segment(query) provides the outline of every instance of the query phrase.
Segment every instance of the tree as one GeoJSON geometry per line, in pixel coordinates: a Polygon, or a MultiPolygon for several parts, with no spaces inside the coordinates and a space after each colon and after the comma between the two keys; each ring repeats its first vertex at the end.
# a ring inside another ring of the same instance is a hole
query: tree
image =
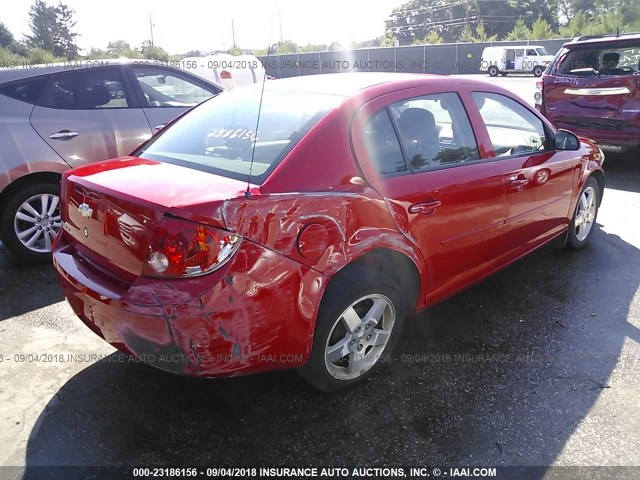
{"type": "Polygon", "coordinates": [[[65,57],[69,59],[73,59],[77,57],[78,51],[74,41],[77,34],[72,31],[77,22],[73,18],[75,11],[60,2],[56,7],[50,6],[43,0],[36,0],[29,10],[29,26],[32,34],[26,36],[26,42],[29,47],[38,48],[51,53],[57,57],[65,57]]]}
{"type": "Polygon", "coordinates": [[[477,41],[482,42],[492,42],[496,40],[497,39],[497,35],[488,35],[486,31],[484,26],[484,22],[480,21],[476,27],[477,41]]]}
{"type": "Polygon", "coordinates": [[[413,45],[435,44],[439,44],[443,42],[442,38],[437,32],[433,31],[426,36],[422,39],[413,41],[413,45]]]}
{"type": "Polygon", "coordinates": [[[555,35],[552,29],[545,19],[539,17],[533,24],[531,30],[531,37],[537,40],[553,38],[555,35]]]}
{"type": "Polygon", "coordinates": [[[142,56],[142,58],[157,60],[165,62],[169,60],[169,54],[163,48],[156,46],[152,46],[150,41],[144,41],[140,49],[140,53],[142,56]]]}
{"type": "Polygon", "coordinates": [[[15,40],[13,35],[7,28],[4,23],[0,22],[0,48],[4,48],[9,49],[14,44],[15,40]]]}
{"type": "Polygon", "coordinates": [[[186,52],[184,56],[185,58],[188,57],[202,57],[203,55],[201,51],[199,50],[192,50],[187,52],[186,52]]]}
{"type": "Polygon", "coordinates": [[[393,47],[397,45],[399,41],[397,37],[393,34],[389,32],[387,32],[387,33],[379,38],[379,46],[382,47],[393,47]]]}
{"type": "Polygon", "coordinates": [[[108,43],[106,53],[108,56],[117,57],[125,56],[124,53],[132,50],[130,44],[123,40],[115,40],[117,41],[112,41],[108,43]]]}
{"type": "Polygon", "coordinates": [[[54,38],[55,40],[55,45],[53,53],[57,56],[63,56],[69,59],[75,59],[78,55],[78,50],[76,44],[76,40],[77,34],[72,31],[77,22],[73,18],[75,11],[60,2],[55,8],[56,20],[56,26],[54,38]]]}
{"type": "Polygon", "coordinates": [[[477,41],[469,25],[465,25],[460,34],[458,38],[459,42],[475,42],[477,41]]]}
{"type": "Polygon", "coordinates": [[[57,17],[55,8],[48,5],[42,0],[36,0],[29,10],[29,26],[32,34],[25,37],[28,45],[33,48],[39,48],[45,51],[53,52],[56,46],[56,29],[57,17]]]}
{"type": "Polygon", "coordinates": [[[522,17],[519,17],[514,26],[513,30],[510,31],[506,37],[507,40],[528,40],[531,36],[531,31],[526,25],[522,17]]]}

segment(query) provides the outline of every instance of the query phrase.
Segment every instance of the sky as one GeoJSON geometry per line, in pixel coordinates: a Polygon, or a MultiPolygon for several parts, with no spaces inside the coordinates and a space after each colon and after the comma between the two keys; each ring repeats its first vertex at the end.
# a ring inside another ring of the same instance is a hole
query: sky
{"type": "MultiPolygon", "coordinates": [[[[155,45],[162,47],[171,54],[185,53],[190,50],[210,51],[229,48],[233,45],[232,19],[235,27],[236,44],[241,48],[264,48],[280,40],[280,22],[283,40],[292,40],[301,45],[312,44],[329,44],[335,40],[348,48],[353,40],[364,41],[384,34],[384,22],[393,10],[408,0],[228,0],[224,2],[217,0],[179,0],[175,1],[147,0],[110,0],[104,3],[93,0],[63,0],[63,3],[75,10],[77,43],[84,53],[93,47],[105,49],[109,41],[124,40],[136,47],[150,38],[150,13],[154,25],[153,32],[155,45]]],[[[28,11],[35,0],[1,0],[0,19],[19,40],[28,32],[28,11]]],[[[50,4],[57,4],[59,0],[46,0],[50,4]]]]}

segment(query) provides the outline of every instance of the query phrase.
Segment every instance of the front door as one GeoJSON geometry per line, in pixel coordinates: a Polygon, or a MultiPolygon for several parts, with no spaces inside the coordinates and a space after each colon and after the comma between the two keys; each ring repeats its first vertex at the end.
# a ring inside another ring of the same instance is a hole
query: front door
{"type": "Polygon", "coordinates": [[[544,124],[534,113],[511,98],[500,94],[484,92],[472,92],[472,97],[482,116],[497,159],[507,167],[504,177],[506,213],[504,237],[505,255],[515,258],[536,247],[567,228],[574,178],[579,173],[575,169],[578,164],[577,152],[567,151],[555,152],[551,137],[544,124]]]}

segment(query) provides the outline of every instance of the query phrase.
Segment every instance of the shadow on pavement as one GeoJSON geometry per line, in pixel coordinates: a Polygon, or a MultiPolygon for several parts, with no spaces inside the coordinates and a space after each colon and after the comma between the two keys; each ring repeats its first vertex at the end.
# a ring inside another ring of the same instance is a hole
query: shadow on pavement
{"type": "Polygon", "coordinates": [[[551,465],[608,384],[626,338],[640,341],[640,332],[626,320],[640,280],[640,250],[598,229],[589,248],[578,253],[545,248],[486,281],[409,321],[391,362],[366,384],[342,394],[326,395],[313,391],[292,370],[232,379],[203,380],[174,376],[114,356],[85,368],[62,387],[40,415],[27,443],[25,479],[35,478],[35,465],[230,465],[234,466],[287,465],[551,465]]]}
{"type": "Polygon", "coordinates": [[[22,264],[11,255],[4,245],[0,241],[0,321],[26,313],[62,301],[64,297],[56,279],[54,269],[51,264],[33,265],[22,264]]]}
{"type": "Polygon", "coordinates": [[[606,187],[631,192],[640,193],[640,150],[633,153],[623,154],[619,152],[605,150],[605,162],[606,180],[605,178],[606,187]]]}

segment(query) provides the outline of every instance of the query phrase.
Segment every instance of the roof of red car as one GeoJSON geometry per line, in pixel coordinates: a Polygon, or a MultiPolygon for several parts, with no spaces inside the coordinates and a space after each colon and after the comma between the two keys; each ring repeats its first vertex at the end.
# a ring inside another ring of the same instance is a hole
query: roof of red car
{"type": "Polygon", "coordinates": [[[381,90],[394,91],[400,89],[433,84],[434,87],[440,87],[444,84],[450,85],[452,81],[460,83],[470,83],[476,85],[488,85],[485,81],[439,75],[426,74],[396,73],[358,72],[354,73],[338,73],[313,75],[285,78],[267,82],[264,90],[273,91],[293,91],[334,95],[348,97],[376,86],[377,94],[386,93],[381,90]]]}

